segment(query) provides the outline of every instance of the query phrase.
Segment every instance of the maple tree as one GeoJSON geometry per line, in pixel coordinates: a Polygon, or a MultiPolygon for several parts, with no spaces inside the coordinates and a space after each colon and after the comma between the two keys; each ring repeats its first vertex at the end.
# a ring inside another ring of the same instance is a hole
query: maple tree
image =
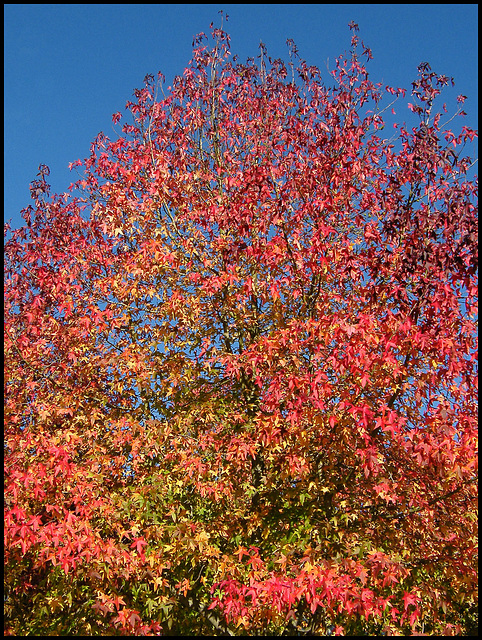
{"type": "Polygon", "coordinates": [[[406,91],[371,83],[362,58],[371,58],[353,23],[350,53],[339,58],[326,84],[317,68],[307,65],[289,40],[289,64],[270,59],[262,44],[258,59],[241,63],[230,55],[228,34],[212,27],[213,44],[202,34],[195,40],[192,62],[164,93],[162,77],[148,76],[127,107],[128,117],[117,140],[98,135],[69,194],[50,194],[45,165],[31,186],[34,205],[24,210],[25,227],[5,229],[5,634],[56,635],[461,635],[474,623],[477,600],[476,437],[477,180],[471,174],[473,160],[462,151],[477,133],[466,127],[453,134],[447,107],[435,108],[448,80],[423,63],[414,82],[408,116],[414,125],[393,124],[393,138],[383,132],[391,104],[404,98],[406,91]]]}

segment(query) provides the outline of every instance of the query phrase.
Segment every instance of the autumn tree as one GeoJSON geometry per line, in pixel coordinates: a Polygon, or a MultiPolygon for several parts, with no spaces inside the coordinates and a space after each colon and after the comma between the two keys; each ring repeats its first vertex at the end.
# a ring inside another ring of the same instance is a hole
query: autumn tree
{"type": "Polygon", "coordinates": [[[293,42],[288,42],[289,63],[270,59],[262,44],[258,58],[242,63],[230,55],[228,34],[218,28],[195,39],[192,62],[167,90],[161,77],[148,76],[125,113],[112,117],[123,129],[115,141],[98,135],[69,194],[51,195],[45,165],[32,184],[33,205],[24,210],[25,227],[5,233],[5,633],[12,635],[457,635],[471,632],[476,610],[476,301],[477,253],[476,178],[464,147],[477,133],[458,124],[439,96],[450,80],[423,63],[414,82],[404,124],[395,124],[392,109],[403,110],[405,90],[372,83],[362,60],[371,57],[352,24],[351,50],[326,74],[302,61],[293,42]]]}

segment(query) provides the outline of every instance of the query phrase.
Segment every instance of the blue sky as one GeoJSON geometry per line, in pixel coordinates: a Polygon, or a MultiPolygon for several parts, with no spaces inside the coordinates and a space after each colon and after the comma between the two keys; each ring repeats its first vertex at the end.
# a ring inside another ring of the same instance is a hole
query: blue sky
{"type": "MultiPolygon", "coordinates": [[[[287,59],[286,39],[291,37],[297,45],[302,58],[326,72],[327,61],[332,67],[335,58],[349,48],[350,34],[347,24],[352,20],[359,24],[361,38],[372,50],[374,58],[368,66],[371,80],[409,89],[419,63],[427,60],[435,72],[455,77],[454,91],[447,93],[447,102],[452,107],[458,94],[469,96],[464,109],[469,113],[464,124],[477,128],[478,58],[478,6],[474,4],[113,4],[6,4],[4,8],[5,97],[4,102],[4,149],[5,163],[4,220],[11,219],[12,227],[22,226],[20,210],[30,203],[29,184],[35,177],[39,163],[47,164],[51,170],[49,179],[54,192],[64,192],[77,175],[68,171],[68,163],[87,157],[91,141],[101,131],[114,138],[110,115],[122,110],[147,73],[164,72],[168,85],[174,76],[182,73],[191,56],[193,36],[202,31],[208,33],[210,22],[220,23],[219,9],[230,17],[223,27],[231,34],[231,49],[241,60],[258,55],[259,41],[264,42],[271,57],[287,59]]],[[[404,119],[406,114],[397,108],[397,117],[404,119]]]]}

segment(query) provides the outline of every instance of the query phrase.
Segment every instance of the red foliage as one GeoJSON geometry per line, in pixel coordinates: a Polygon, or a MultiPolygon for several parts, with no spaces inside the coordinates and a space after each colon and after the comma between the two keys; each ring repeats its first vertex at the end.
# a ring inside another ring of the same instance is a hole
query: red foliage
{"type": "Polygon", "coordinates": [[[98,135],[70,196],[50,196],[45,165],[31,186],[35,207],[24,210],[26,227],[9,233],[5,247],[5,526],[6,634],[151,635],[281,634],[356,635],[406,634],[455,635],[469,630],[476,601],[476,373],[477,183],[462,147],[477,134],[464,126],[458,134],[447,129],[434,105],[448,80],[421,64],[409,106],[414,126],[396,125],[396,138],[383,138],[385,99],[401,100],[404,90],[372,84],[359,55],[355,23],[350,56],[338,59],[329,88],[316,68],[307,65],[289,42],[290,65],[269,58],[263,45],[258,60],[243,64],[230,59],[228,35],[213,28],[214,48],[197,38],[192,63],[165,93],[160,78],[146,77],[117,141],[98,135]]]}

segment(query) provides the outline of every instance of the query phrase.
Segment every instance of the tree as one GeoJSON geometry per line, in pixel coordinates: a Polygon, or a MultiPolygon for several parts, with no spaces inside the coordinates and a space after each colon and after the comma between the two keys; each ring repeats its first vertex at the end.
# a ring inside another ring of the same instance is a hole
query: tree
{"type": "Polygon", "coordinates": [[[195,40],[192,63],[165,93],[161,77],[148,76],[127,107],[130,115],[116,141],[98,135],[69,194],[50,195],[45,165],[32,184],[33,205],[24,210],[25,227],[5,233],[5,529],[6,633],[13,635],[384,635],[458,635],[468,632],[476,612],[476,372],[477,184],[462,148],[477,134],[465,126],[457,135],[446,128],[452,118],[435,110],[440,92],[451,81],[421,64],[412,92],[413,127],[394,124],[394,139],[383,138],[383,114],[406,91],[372,84],[361,58],[371,56],[352,25],[351,52],[338,60],[327,87],[318,69],[307,65],[289,41],[289,65],[269,58],[263,44],[258,58],[242,64],[230,56],[228,34],[212,27],[213,44],[202,34],[195,40]]]}

